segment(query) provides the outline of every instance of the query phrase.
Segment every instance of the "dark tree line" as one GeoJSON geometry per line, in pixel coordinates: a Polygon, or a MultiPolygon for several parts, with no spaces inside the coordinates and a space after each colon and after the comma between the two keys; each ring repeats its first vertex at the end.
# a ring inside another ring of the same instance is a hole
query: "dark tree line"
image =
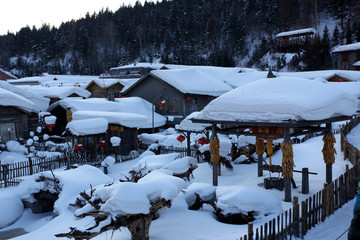
{"type": "Polygon", "coordinates": [[[320,13],[326,12],[340,21],[338,36],[331,36],[337,41],[347,43],[360,40],[360,22],[356,18],[360,10],[360,2],[353,0],[221,0],[164,0],[160,2],[146,2],[142,5],[139,1],[133,6],[121,6],[115,13],[106,9],[94,14],[87,14],[83,19],[63,23],[57,28],[45,24],[39,28],[26,26],[16,33],[9,33],[0,37],[0,67],[9,70],[17,70],[16,75],[25,76],[37,75],[42,72],[65,74],[92,74],[97,75],[107,71],[111,67],[130,63],[134,61],[151,61],[158,59],[165,63],[182,64],[228,66],[234,66],[237,60],[249,55],[251,44],[254,39],[262,39],[261,48],[257,54],[270,50],[274,35],[279,32],[295,29],[315,26],[320,13]]]}

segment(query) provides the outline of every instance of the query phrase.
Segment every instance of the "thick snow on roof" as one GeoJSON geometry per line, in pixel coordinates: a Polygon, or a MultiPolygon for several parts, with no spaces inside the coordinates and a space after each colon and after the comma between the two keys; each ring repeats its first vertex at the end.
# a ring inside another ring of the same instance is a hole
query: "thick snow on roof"
{"type": "Polygon", "coordinates": [[[40,76],[28,77],[18,79],[14,80],[8,80],[9,83],[26,85],[26,83],[30,83],[37,82],[42,85],[45,86],[57,86],[61,85],[66,86],[72,86],[76,85],[87,86],[87,84],[91,81],[95,79],[99,79],[99,76],[95,76],[73,75],[53,75],[45,73],[40,76]]]}
{"type": "Polygon", "coordinates": [[[276,35],[276,37],[284,37],[288,36],[299,35],[309,33],[316,34],[316,30],[313,28],[307,28],[305,29],[294,30],[292,31],[282,32],[276,35]]]}
{"type": "Polygon", "coordinates": [[[106,119],[102,118],[92,118],[94,119],[78,120],[73,120],[67,124],[66,129],[68,129],[72,134],[77,136],[92,135],[104,133],[106,133],[108,126],[108,122],[106,119]]]}
{"type": "Polygon", "coordinates": [[[35,112],[46,111],[49,105],[50,100],[49,99],[35,94],[30,91],[26,88],[23,88],[25,89],[13,85],[9,83],[4,81],[0,81],[0,88],[2,88],[14,93],[20,95],[34,103],[34,109],[33,109],[35,112]]]}
{"type": "Polygon", "coordinates": [[[76,120],[80,120],[96,118],[103,118],[107,120],[110,124],[115,124],[120,125],[131,128],[137,128],[141,127],[145,124],[148,119],[146,116],[138,114],[128,113],[116,112],[94,111],[77,111],[72,114],[73,119],[76,120]]]}
{"type": "Polygon", "coordinates": [[[360,61],[358,61],[354,63],[353,66],[360,66],[360,61]]]}
{"type": "Polygon", "coordinates": [[[218,96],[232,89],[230,86],[217,79],[204,71],[192,68],[186,68],[188,69],[164,70],[157,70],[151,71],[151,74],[156,77],[160,78],[180,91],[184,93],[197,94],[203,95],[218,96]]]}
{"type": "Polygon", "coordinates": [[[198,112],[193,112],[184,119],[180,124],[175,126],[175,127],[177,130],[190,131],[202,131],[206,129],[204,128],[211,126],[211,124],[199,123],[194,123],[189,119],[195,118],[200,113],[198,112]]]}
{"type": "MultiPolygon", "coordinates": [[[[322,78],[325,79],[329,79],[335,76],[335,75],[344,77],[352,81],[360,81],[360,71],[340,70],[323,70],[319,71],[315,71],[295,72],[273,72],[274,75],[278,77],[296,77],[312,79],[322,78]]],[[[237,73],[231,75],[227,78],[226,83],[235,88],[240,87],[244,85],[255,81],[267,77],[268,71],[247,70],[237,73]]]]}
{"type": "MultiPolygon", "coordinates": [[[[147,117],[147,121],[146,122],[141,128],[152,128],[152,104],[149,102],[139,97],[130,97],[126,98],[118,98],[114,100],[120,105],[121,112],[139,114],[143,115],[147,117]]],[[[154,113],[154,127],[159,127],[165,125],[166,121],[165,117],[155,112],[154,113]]]]}
{"type": "Polygon", "coordinates": [[[110,68],[110,70],[119,69],[135,68],[138,67],[148,68],[155,69],[159,69],[165,65],[161,63],[150,63],[144,62],[140,62],[138,63],[137,63],[121,66],[110,68]]]}
{"type": "Polygon", "coordinates": [[[27,112],[34,112],[35,106],[35,104],[29,100],[15,93],[14,93],[2,88],[0,88],[0,105],[3,106],[11,106],[19,108],[27,112]]]}
{"type": "Polygon", "coordinates": [[[343,90],[336,85],[302,78],[280,77],[278,78],[262,79],[235,89],[219,97],[208,104],[199,114],[195,119],[221,120],[224,121],[248,121],[271,122],[277,122],[289,120],[320,120],[338,116],[352,116],[356,111],[358,103],[357,97],[343,90]]]}
{"type": "Polygon", "coordinates": [[[358,42],[356,43],[344,45],[339,46],[335,48],[332,52],[334,53],[336,52],[340,52],[351,51],[360,50],[360,42],[358,42]]]}
{"type": "MultiPolygon", "coordinates": [[[[77,99],[67,98],[54,103],[49,107],[48,111],[50,111],[56,107],[60,106],[65,109],[69,106],[74,114],[77,111],[97,111],[119,113],[127,113],[141,115],[147,118],[146,122],[141,124],[141,126],[135,126],[141,128],[152,128],[152,105],[147,101],[141,98],[137,97],[130,97],[128,98],[123,98],[115,99],[116,102],[110,101],[103,98],[77,99]]],[[[158,127],[163,126],[166,122],[166,118],[163,116],[155,112],[154,115],[154,127],[158,127]]]]}
{"type": "Polygon", "coordinates": [[[73,94],[86,98],[90,96],[91,94],[90,92],[80,87],[67,86],[63,87],[53,87],[33,86],[26,86],[26,89],[40,96],[46,97],[49,98],[56,98],[63,99],[73,94]]]}

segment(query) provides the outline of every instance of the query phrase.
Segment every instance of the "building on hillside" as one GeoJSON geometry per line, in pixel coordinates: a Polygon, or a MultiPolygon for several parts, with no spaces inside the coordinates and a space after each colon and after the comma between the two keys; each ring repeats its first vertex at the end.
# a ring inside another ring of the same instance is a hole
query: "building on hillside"
{"type": "Polygon", "coordinates": [[[345,45],[343,45],[339,46],[332,51],[333,54],[336,54],[336,60],[335,65],[337,69],[348,70],[359,70],[360,52],[360,42],[351,44],[345,45]]]}
{"type": "Polygon", "coordinates": [[[229,85],[207,73],[204,71],[194,68],[183,68],[185,69],[163,70],[154,70],[139,80],[132,86],[122,93],[123,96],[137,96],[142,98],[153,104],[154,104],[156,112],[168,117],[168,124],[177,124],[185,117],[191,113],[200,110],[216,97],[232,89],[229,85]]]}
{"type": "Polygon", "coordinates": [[[292,53],[299,53],[303,48],[307,41],[311,40],[314,38],[316,34],[316,30],[313,28],[305,28],[307,29],[302,29],[285,32],[282,32],[276,35],[276,41],[275,51],[279,52],[292,53]]]}
{"type": "Polygon", "coordinates": [[[90,97],[93,98],[106,98],[110,100],[114,100],[116,98],[120,96],[120,91],[124,88],[124,84],[118,79],[95,79],[97,80],[93,80],[84,88],[91,93],[90,97]]]}
{"type": "Polygon", "coordinates": [[[5,71],[2,69],[0,69],[0,80],[6,80],[17,79],[17,77],[13,75],[9,72],[5,71]]]}
{"type": "Polygon", "coordinates": [[[158,63],[135,63],[133,64],[116,67],[110,68],[109,74],[107,75],[102,75],[101,78],[114,78],[125,79],[140,78],[142,77],[151,71],[159,69],[164,66],[164,64],[158,63]]]}

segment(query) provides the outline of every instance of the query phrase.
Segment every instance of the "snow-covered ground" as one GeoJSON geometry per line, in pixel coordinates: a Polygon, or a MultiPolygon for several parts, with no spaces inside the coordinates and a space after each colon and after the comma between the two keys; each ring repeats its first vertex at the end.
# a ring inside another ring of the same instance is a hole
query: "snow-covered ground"
{"type": "MultiPolygon", "coordinates": [[[[29,189],[34,189],[35,185],[29,185],[23,184],[18,187],[11,187],[4,189],[0,189],[0,201],[9,205],[1,208],[0,223],[6,225],[16,220],[12,225],[0,229],[0,240],[4,236],[2,232],[12,230],[19,233],[23,230],[29,233],[18,237],[15,239],[57,239],[54,234],[68,232],[70,227],[76,227],[80,229],[86,229],[94,224],[93,218],[89,217],[78,219],[73,215],[77,209],[68,205],[77,197],[79,192],[90,189],[90,182],[93,186],[129,176],[129,172],[140,162],[145,162],[144,157],[109,166],[107,176],[100,171],[89,167],[66,171],[59,169],[53,172],[71,188],[64,188],[56,205],[58,217],[52,218],[52,213],[46,214],[34,214],[28,209],[23,210],[17,203],[19,198],[26,198],[29,189]],[[22,213],[21,218],[16,218],[22,213]]],[[[150,239],[156,240],[175,239],[238,239],[247,232],[247,225],[235,225],[222,223],[217,220],[211,207],[206,205],[201,209],[196,211],[188,210],[186,188],[173,199],[172,207],[160,210],[160,217],[151,223],[150,232],[150,239]]],[[[262,185],[264,177],[269,177],[269,173],[265,171],[263,177],[257,177],[257,163],[251,164],[234,164],[233,172],[222,168],[222,174],[219,178],[219,193],[223,194],[222,203],[230,202],[231,198],[226,196],[227,186],[240,190],[241,196],[236,196],[237,199],[246,199],[243,205],[250,202],[249,197],[255,193],[267,200],[264,196],[268,196],[279,201],[281,209],[287,210],[291,207],[291,203],[284,202],[284,192],[276,189],[265,190],[262,185]],[[244,192],[249,194],[244,196],[244,192]]],[[[323,160],[321,151],[323,144],[321,137],[317,137],[300,144],[293,144],[295,169],[300,169],[307,166],[312,173],[317,171],[318,175],[310,175],[310,193],[306,194],[301,194],[301,174],[294,173],[294,179],[298,189],[292,189],[292,196],[298,196],[300,202],[315,193],[322,188],[325,181],[325,164],[323,160]]],[[[339,236],[349,227],[352,216],[352,212],[354,201],[350,201],[323,223],[310,230],[304,239],[335,239],[339,236]]],[[[198,167],[193,172],[194,177],[185,185],[189,185],[195,183],[212,185],[212,170],[208,163],[198,163],[198,167]]],[[[352,164],[343,160],[343,155],[339,148],[340,137],[336,134],[336,162],[333,168],[333,179],[344,173],[346,166],[352,164]]],[[[125,227],[121,231],[109,232],[93,238],[101,240],[110,239],[113,233],[113,239],[131,239],[131,235],[125,227]]],[[[254,229],[278,215],[274,213],[267,216],[260,216],[254,222],[254,229]]],[[[281,152],[276,152],[272,158],[274,164],[281,164],[281,152]]],[[[264,203],[274,203],[273,199],[264,203]]],[[[340,239],[347,239],[346,234],[340,239]]],[[[278,176],[274,172],[271,176],[278,176]]],[[[219,139],[225,141],[226,137],[219,139]]],[[[149,160],[155,156],[149,156],[149,160]]]]}

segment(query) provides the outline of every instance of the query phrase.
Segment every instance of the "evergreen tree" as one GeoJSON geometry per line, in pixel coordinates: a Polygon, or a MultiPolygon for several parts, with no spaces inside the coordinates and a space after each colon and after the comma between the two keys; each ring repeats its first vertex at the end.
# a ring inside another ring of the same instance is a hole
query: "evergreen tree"
{"type": "Polygon", "coordinates": [[[332,47],[340,44],[340,32],[337,26],[337,24],[334,29],[331,41],[331,45],[332,47]]]}

